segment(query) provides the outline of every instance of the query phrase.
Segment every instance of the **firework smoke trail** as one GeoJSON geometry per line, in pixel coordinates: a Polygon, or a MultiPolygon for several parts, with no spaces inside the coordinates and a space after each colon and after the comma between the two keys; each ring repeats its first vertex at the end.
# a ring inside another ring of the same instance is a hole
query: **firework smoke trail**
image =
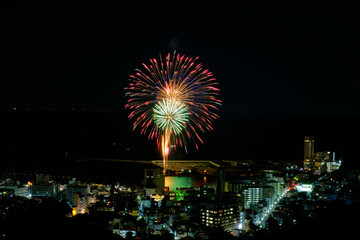
{"type": "Polygon", "coordinates": [[[187,152],[187,139],[194,142],[196,149],[198,149],[198,143],[204,143],[198,133],[212,130],[212,122],[219,117],[214,111],[218,110],[218,106],[221,105],[221,100],[218,99],[219,91],[216,80],[211,72],[203,67],[202,64],[196,62],[198,58],[186,57],[175,52],[172,54],[168,53],[164,59],[160,54],[158,61],[156,58],[151,59],[149,64],[142,63],[143,69],[135,69],[135,74],[129,76],[129,82],[127,87],[125,87],[127,102],[124,109],[130,109],[129,119],[134,119],[133,129],[140,128],[142,134],[148,135],[148,139],[156,139],[158,146],[161,150],[163,157],[165,171],[171,146],[177,146],[184,147],[187,152]]]}

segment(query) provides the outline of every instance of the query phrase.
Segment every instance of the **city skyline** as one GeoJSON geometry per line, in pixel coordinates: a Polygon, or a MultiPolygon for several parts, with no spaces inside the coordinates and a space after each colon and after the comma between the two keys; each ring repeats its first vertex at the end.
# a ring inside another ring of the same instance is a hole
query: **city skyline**
{"type": "Polygon", "coordinates": [[[341,4],[267,3],[208,1],[148,1],[144,3],[136,0],[109,2],[39,0],[20,3],[7,0],[0,8],[1,35],[0,64],[0,239],[156,239],[171,240],[240,239],[251,240],[274,239],[334,239],[356,235],[356,222],[352,220],[360,205],[360,164],[358,150],[360,143],[359,45],[358,24],[360,20],[356,7],[341,4]]]}

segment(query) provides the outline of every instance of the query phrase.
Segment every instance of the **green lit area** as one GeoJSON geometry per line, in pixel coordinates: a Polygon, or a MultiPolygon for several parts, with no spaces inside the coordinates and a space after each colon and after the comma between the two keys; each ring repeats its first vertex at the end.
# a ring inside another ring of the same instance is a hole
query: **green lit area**
{"type": "Polygon", "coordinates": [[[195,180],[191,177],[186,177],[170,176],[166,176],[165,179],[165,186],[168,186],[170,191],[176,191],[177,189],[184,188],[189,188],[194,186],[195,180]]]}
{"type": "Polygon", "coordinates": [[[176,199],[177,201],[181,201],[185,199],[184,198],[186,194],[186,192],[181,190],[177,190],[176,193],[176,199]]]}

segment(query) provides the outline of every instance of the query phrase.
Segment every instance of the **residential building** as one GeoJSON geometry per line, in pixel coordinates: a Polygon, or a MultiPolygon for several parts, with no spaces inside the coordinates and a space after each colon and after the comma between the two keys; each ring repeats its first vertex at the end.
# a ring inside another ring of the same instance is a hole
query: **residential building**
{"type": "Polygon", "coordinates": [[[215,202],[205,202],[200,209],[200,217],[201,225],[212,228],[223,227],[225,228],[235,224],[239,224],[240,220],[240,204],[237,202],[233,203],[215,202]]]}
{"type": "Polygon", "coordinates": [[[252,205],[256,204],[261,200],[263,200],[263,188],[260,186],[251,186],[253,187],[248,187],[243,190],[241,194],[243,200],[244,206],[245,209],[249,209],[252,205]]]}

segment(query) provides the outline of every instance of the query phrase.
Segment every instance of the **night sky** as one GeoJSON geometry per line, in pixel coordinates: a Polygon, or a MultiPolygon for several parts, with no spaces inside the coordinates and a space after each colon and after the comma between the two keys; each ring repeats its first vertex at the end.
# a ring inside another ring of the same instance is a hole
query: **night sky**
{"type": "Polygon", "coordinates": [[[120,158],[160,158],[154,144],[138,133],[133,133],[124,108],[124,88],[128,75],[150,58],[175,50],[189,56],[200,57],[199,61],[212,71],[220,84],[223,105],[219,113],[222,118],[214,124],[215,130],[204,137],[205,144],[197,151],[191,151],[187,155],[179,152],[177,158],[193,159],[197,158],[273,160],[301,160],[303,156],[303,139],[305,135],[315,135],[317,151],[329,150],[341,153],[348,162],[357,163],[356,149],[359,143],[360,132],[358,125],[360,114],[359,52],[358,15],[354,6],[332,5],[266,5],[219,1],[214,3],[185,1],[159,2],[150,0],[146,4],[136,1],[113,1],[115,3],[62,1],[28,1],[19,5],[11,1],[0,7],[1,30],[0,108],[6,124],[2,124],[2,152],[5,159],[15,159],[14,155],[24,156],[40,147],[49,154],[68,151],[84,155],[93,153],[99,156],[109,155],[120,158]],[[45,110],[56,109],[55,113],[9,113],[8,108],[45,110]]]}

